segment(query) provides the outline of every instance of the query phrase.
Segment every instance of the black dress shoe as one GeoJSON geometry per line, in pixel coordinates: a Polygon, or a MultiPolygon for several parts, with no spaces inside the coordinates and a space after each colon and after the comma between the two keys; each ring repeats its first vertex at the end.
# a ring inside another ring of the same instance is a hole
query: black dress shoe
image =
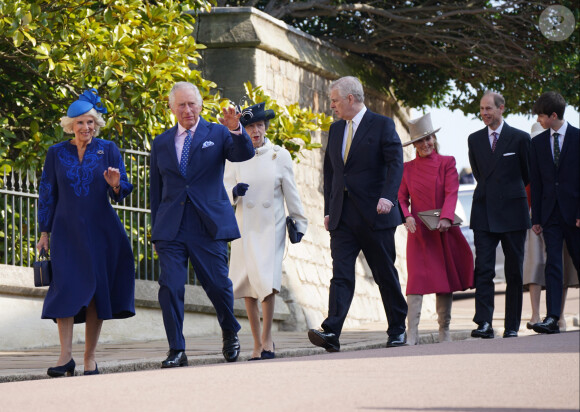
{"type": "Polygon", "coordinates": [[[97,363],[95,361],[95,368],[94,370],[86,371],[86,369],[83,373],[83,375],[96,375],[100,374],[97,363]]]}
{"type": "Polygon", "coordinates": [[[264,350],[261,353],[261,359],[263,360],[274,359],[275,357],[275,346],[273,343],[273,349],[272,351],[264,350]]]}
{"type": "Polygon", "coordinates": [[[404,331],[403,333],[396,335],[388,336],[387,344],[387,348],[392,347],[406,346],[406,334],[404,331]]]}
{"type": "Polygon", "coordinates": [[[161,367],[164,368],[172,368],[177,367],[188,366],[188,360],[184,350],[178,350],[170,349],[167,354],[167,358],[163,361],[161,367]]]}
{"type": "Polygon", "coordinates": [[[535,332],[548,334],[561,333],[558,325],[558,319],[551,316],[547,316],[543,321],[535,324],[532,327],[535,332]]]}
{"type": "Polygon", "coordinates": [[[530,330],[534,329],[533,328],[534,323],[528,321],[526,324],[526,328],[530,330]]]}
{"type": "Polygon", "coordinates": [[[76,364],[73,358],[69,362],[64,365],[53,367],[48,368],[47,373],[50,377],[61,377],[66,375],[67,376],[74,376],[76,364]]]}
{"type": "Polygon", "coordinates": [[[309,329],[308,335],[310,342],[316,346],[321,347],[325,349],[329,352],[340,352],[340,345],[338,337],[334,333],[321,330],[309,329]]]}
{"type": "Polygon", "coordinates": [[[229,330],[222,330],[223,343],[223,347],[222,351],[223,355],[227,362],[234,362],[237,360],[240,353],[240,345],[238,337],[236,332],[229,330]]]}
{"type": "Polygon", "coordinates": [[[494,338],[494,331],[490,323],[488,322],[484,322],[478,325],[479,327],[471,332],[471,336],[474,337],[486,339],[490,339],[494,338]]]}
{"type": "Polygon", "coordinates": [[[510,330],[506,329],[503,334],[503,338],[509,338],[518,337],[518,335],[517,331],[513,330],[510,330]]]}

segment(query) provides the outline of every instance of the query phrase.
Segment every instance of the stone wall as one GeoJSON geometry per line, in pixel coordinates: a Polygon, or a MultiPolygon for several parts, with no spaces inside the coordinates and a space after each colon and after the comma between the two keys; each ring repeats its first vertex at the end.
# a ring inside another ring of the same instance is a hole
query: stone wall
{"type": "MultiPolygon", "coordinates": [[[[29,268],[0,264],[0,350],[8,350],[52,346],[59,345],[57,327],[52,321],[41,319],[43,302],[48,288],[35,288],[33,280],[33,270],[29,268]]],[[[135,298],[136,316],[121,320],[109,320],[104,322],[99,342],[106,343],[153,340],[166,340],[161,312],[157,298],[158,288],[157,282],[137,280],[135,286],[135,298]]],[[[202,335],[220,334],[221,332],[213,306],[201,287],[187,285],[185,293],[185,307],[184,334],[185,338],[202,335]]],[[[288,306],[281,300],[276,300],[273,330],[280,330],[281,323],[290,319],[291,315],[288,306]]],[[[234,312],[243,329],[250,331],[243,301],[235,301],[234,312]]],[[[74,343],[84,342],[85,324],[75,325],[73,339],[74,343]]]]}
{"type": "MultiPolygon", "coordinates": [[[[234,101],[240,101],[244,94],[243,83],[249,81],[255,86],[261,86],[268,95],[284,104],[296,103],[330,115],[328,88],[331,81],[350,74],[359,77],[365,86],[366,104],[373,111],[392,117],[402,141],[408,140],[408,110],[399,105],[385,85],[383,74],[368,62],[349,55],[333,46],[293,28],[253,8],[218,8],[199,16],[195,34],[196,40],[205,45],[199,67],[204,77],[219,84],[222,95],[234,101]]],[[[308,232],[300,244],[288,245],[287,255],[283,263],[284,271],[281,296],[287,303],[293,316],[286,324],[286,329],[299,330],[319,326],[327,315],[329,288],[332,271],[328,232],[323,227],[323,206],[322,167],[327,138],[326,134],[319,134],[315,137],[323,146],[322,150],[305,151],[295,166],[296,180],[309,222],[308,232]]],[[[356,292],[344,328],[355,327],[365,322],[385,321],[385,314],[379,292],[362,253],[356,264],[356,292]]],[[[396,263],[403,289],[406,285],[406,234],[402,226],[396,231],[397,259],[396,263]]],[[[425,301],[425,312],[433,312],[434,305],[428,297],[425,301]]],[[[408,148],[405,153],[405,160],[409,160],[413,154],[408,148]]]]}

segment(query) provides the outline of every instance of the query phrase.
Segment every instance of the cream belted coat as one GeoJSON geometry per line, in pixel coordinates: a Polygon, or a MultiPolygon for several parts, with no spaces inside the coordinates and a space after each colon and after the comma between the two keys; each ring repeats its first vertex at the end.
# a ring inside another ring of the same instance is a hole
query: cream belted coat
{"type": "Polygon", "coordinates": [[[287,150],[266,140],[264,146],[256,149],[256,154],[252,159],[238,163],[226,162],[224,178],[224,185],[232,203],[237,208],[235,213],[242,238],[232,241],[231,246],[230,266],[229,277],[233,283],[234,298],[253,297],[262,301],[270,294],[279,292],[281,287],[282,266],[286,237],[286,220],[285,202],[290,216],[296,220],[298,232],[305,233],[307,228],[307,219],[296,187],[291,156],[287,150]],[[238,183],[248,183],[249,188],[244,196],[233,198],[232,189],[238,183]]]}

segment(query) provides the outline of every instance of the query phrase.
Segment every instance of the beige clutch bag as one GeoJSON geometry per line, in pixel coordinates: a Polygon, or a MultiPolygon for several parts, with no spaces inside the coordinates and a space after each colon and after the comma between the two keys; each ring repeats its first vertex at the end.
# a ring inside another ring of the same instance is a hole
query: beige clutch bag
{"type": "MultiPolygon", "coordinates": [[[[418,216],[421,220],[427,227],[430,230],[434,230],[436,229],[440,219],[441,209],[435,209],[433,210],[429,210],[421,212],[418,212],[418,216]]],[[[455,214],[454,217],[454,221],[451,225],[456,226],[461,225],[462,219],[455,214]]]]}

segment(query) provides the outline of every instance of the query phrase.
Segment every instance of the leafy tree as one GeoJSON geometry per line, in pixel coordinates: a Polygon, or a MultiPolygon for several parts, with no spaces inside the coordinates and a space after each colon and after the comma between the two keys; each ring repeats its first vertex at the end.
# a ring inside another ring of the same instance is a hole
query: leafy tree
{"type": "MultiPolygon", "coordinates": [[[[202,78],[200,71],[192,69],[200,57],[198,50],[202,48],[191,35],[197,10],[210,10],[213,0],[163,0],[151,1],[131,0],[79,1],[57,0],[16,0],[9,2],[0,2],[0,130],[0,169],[12,166],[39,170],[47,147],[63,139],[63,132],[58,123],[69,105],[85,88],[97,88],[109,112],[106,116],[107,124],[102,132],[118,134],[120,145],[149,149],[150,138],[173,124],[175,120],[167,108],[167,96],[172,85],[177,81],[189,81],[197,85],[204,100],[204,117],[212,120],[230,101],[220,97],[213,82],[202,78]]],[[[288,148],[294,153],[302,148],[310,149],[318,147],[310,142],[310,131],[315,130],[314,123],[324,127],[328,120],[296,106],[281,106],[274,103],[276,112],[289,116],[277,130],[288,148]],[[299,145],[290,139],[301,138],[305,144],[299,145]]],[[[257,88],[256,97],[264,100],[269,98],[257,88]]]]}
{"type": "Polygon", "coordinates": [[[106,130],[114,130],[148,146],[148,136],[159,132],[172,122],[166,108],[168,90],[175,81],[190,81],[198,86],[204,97],[206,106],[211,110],[218,102],[210,93],[213,83],[202,78],[198,71],[189,69],[189,64],[195,64],[199,56],[197,44],[191,35],[194,18],[187,10],[210,9],[210,1],[197,0],[144,2],[140,0],[86,0],[82,2],[62,0],[15,0],[8,2],[0,2],[0,121],[0,161],[4,164],[37,168],[48,146],[62,139],[62,130],[58,125],[58,119],[65,114],[66,108],[85,88],[96,87],[108,109],[106,130]]]}
{"type": "Polygon", "coordinates": [[[217,0],[217,6],[253,6],[300,29],[374,62],[384,70],[391,83],[384,86],[386,92],[391,85],[397,98],[410,107],[419,107],[427,105],[444,106],[473,113],[478,112],[479,100],[483,91],[489,88],[503,93],[513,113],[530,113],[532,104],[543,91],[556,90],[562,93],[570,105],[580,109],[579,83],[580,63],[580,13],[577,1],[561,1],[557,3],[572,9],[575,19],[575,30],[570,37],[562,41],[553,41],[543,36],[539,28],[539,17],[546,7],[545,3],[516,0],[489,1],[485,0],[453,1],[419,0],[366,1],[330,0],[297,0],[292,2],[277,0],[217,0]]]}

